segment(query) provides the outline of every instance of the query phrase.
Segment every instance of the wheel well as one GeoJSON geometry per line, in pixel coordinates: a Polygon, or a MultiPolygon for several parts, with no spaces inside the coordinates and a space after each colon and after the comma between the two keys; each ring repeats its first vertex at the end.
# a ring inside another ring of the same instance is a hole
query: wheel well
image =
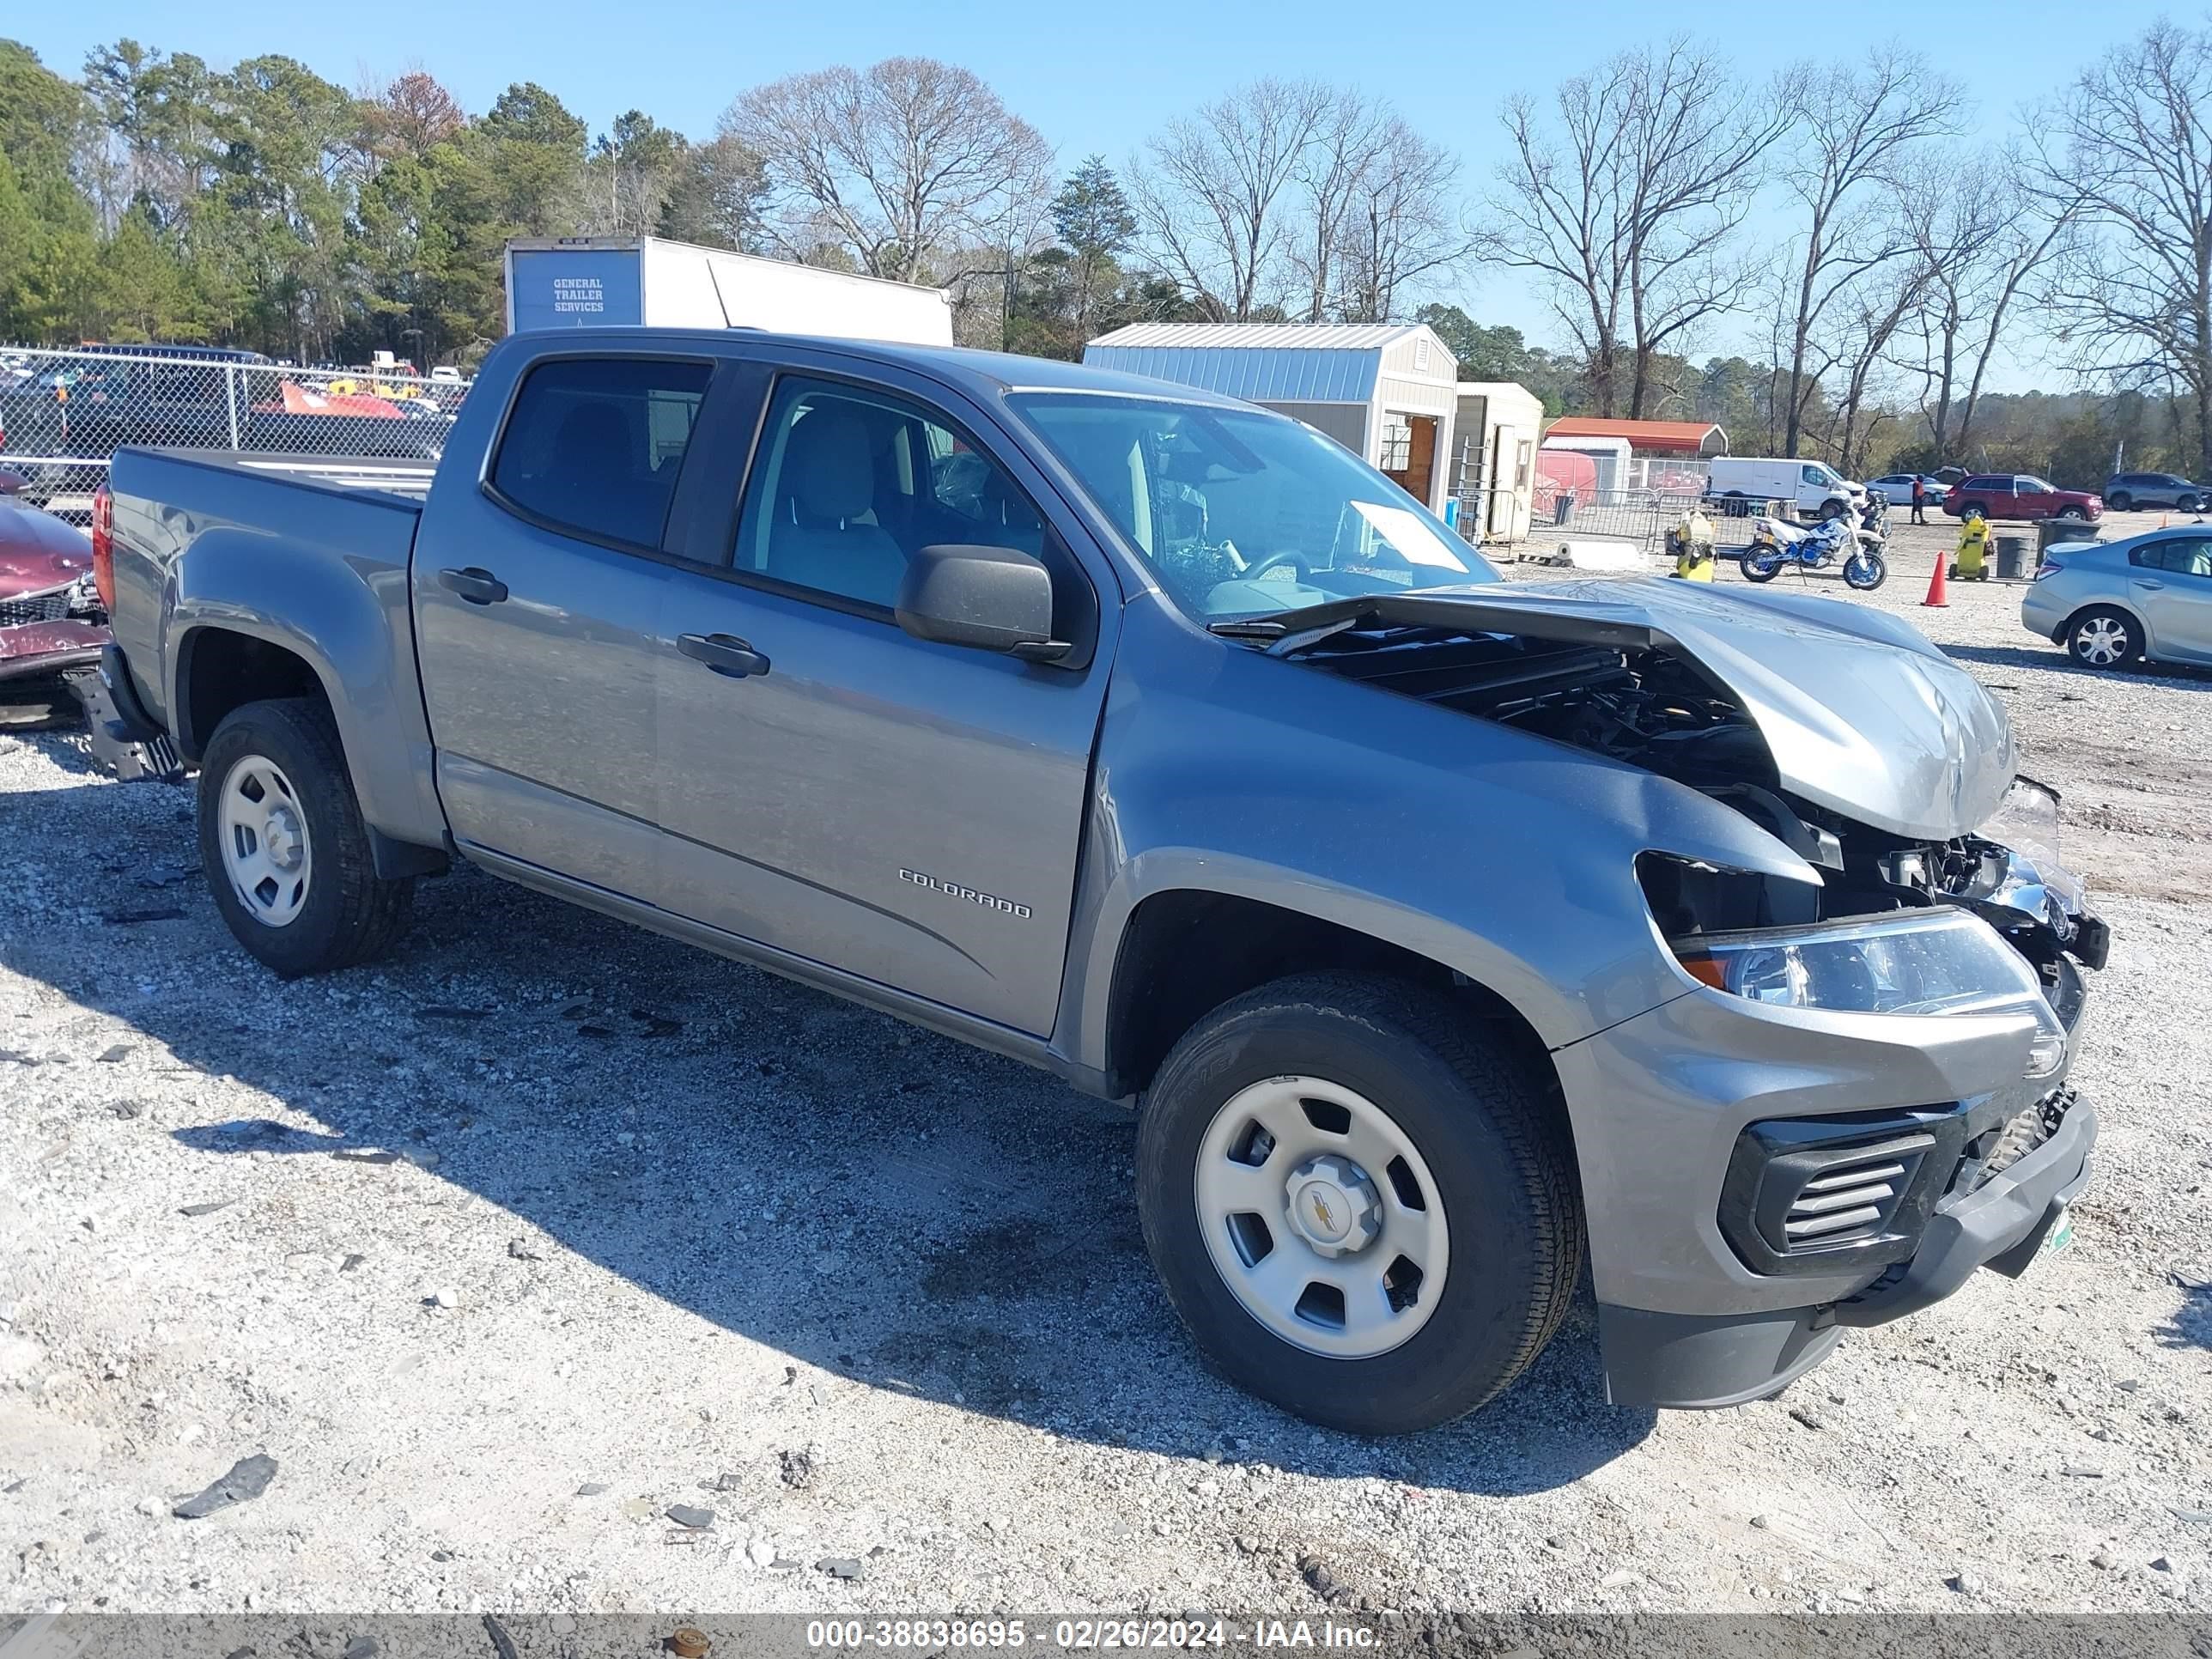
{"type": "Polygon", "coordinates": [[[309,663],[295,653],[264,640],[222,629],[205,628],[194,630],[185,641],[179,663],[178,696],[181,717],[175,734],[182,757],[197,762],[216,728],[228,714],[248,703],[274,698],[311,697],[327,705],[327,693],[309,663]]]}
{"type": "MultiPolygon", "coordinates": [[[[1420,985],[1467,1008],[1469,1017],[1491,1022],[1493,1036],[1523,1050],[1547,1077],[1555,1075],[1547,1047],[1528,1022],[1502,996],[1441,963],[1372,935],[1258,901],[1201,890],[1181,890],[1155,895],[1139,905],[1123,936],[1115,966],[1107,1032],[1107,1068],[1118,1093],[1136,1093],[1146,1088],[1174,1044],[1207,1012],[1243,993],[1291,975],[1331,969],[1360,971],[1420,985]]],[[[1563,1100],[1558,1103],[1561,1132],[1568,1133],[1563,1100]]]]}
{"type": "Polygon", "coordinates": [[[2124,602],[2106,599],[2083,604],[2070,613],[2054,632],[2053,642],[2063,644],[2078,623],[2094,612],[2110,611],[2120,616],[2145,636],[2143,643],[2148,644],[2146,626],[2140,616],[2124,602]]]}

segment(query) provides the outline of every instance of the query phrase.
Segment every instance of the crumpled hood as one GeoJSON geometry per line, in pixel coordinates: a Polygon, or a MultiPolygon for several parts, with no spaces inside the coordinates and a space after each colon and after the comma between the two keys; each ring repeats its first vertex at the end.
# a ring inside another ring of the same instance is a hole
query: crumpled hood
{"type": "Polygon", "coordinates": [[[1368,612],[1390,623],[1444,626],[1573,642],[1666,649],[1700,668],[1744,709],[1763,734],[1785,789],[1862,823],[1915,839],[1943,840],[1973,830],[1995,810],[2015,775],[2014,739],[2003,709],[1972,677],[1902,619],[1856,604],[1800,593],[1648,579],[1484,584],[1345,601],[1300,611],[1285,619],[1293,631],[1368,612]]]}
{"type": "Polygon", "coordinates": [[[91,569],[90,540],[83,531],[44,512],[0,500],[0,600],[64,586],[91,569]]]}

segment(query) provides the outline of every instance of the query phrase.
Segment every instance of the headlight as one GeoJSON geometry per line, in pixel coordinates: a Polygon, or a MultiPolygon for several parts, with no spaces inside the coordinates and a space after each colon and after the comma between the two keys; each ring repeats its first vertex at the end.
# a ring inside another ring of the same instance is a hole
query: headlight
{"type": "Polygon", "coordinates": [[[1783,1006],[1909,1016],[2027,1013],[2037,1022],[2026,1075],[2042,1078],[2056,1071],[2065,1057],[2067,1037],[2029,964],[1984,922],[1964,910],[1942,907],[1869,919],[1784,928],[1698,935],[1672,942],[1685,969],[1705,985],[1752,1000],[1783,1006]]]}

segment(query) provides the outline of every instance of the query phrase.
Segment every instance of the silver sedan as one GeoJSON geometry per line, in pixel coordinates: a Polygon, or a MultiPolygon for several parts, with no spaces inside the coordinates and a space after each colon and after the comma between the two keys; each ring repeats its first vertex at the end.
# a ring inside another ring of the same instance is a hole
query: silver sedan
{"type": "Polygon", "coordinates": [[[2121,668],[2143,661],[2212,665],[2212,526],[2199,522],[2105,544],[2059,544],[2049,548],[2022,599],[2021,622],[2027,629],[2064,647],[2077,662],[2092,668],[2121,668]]]}

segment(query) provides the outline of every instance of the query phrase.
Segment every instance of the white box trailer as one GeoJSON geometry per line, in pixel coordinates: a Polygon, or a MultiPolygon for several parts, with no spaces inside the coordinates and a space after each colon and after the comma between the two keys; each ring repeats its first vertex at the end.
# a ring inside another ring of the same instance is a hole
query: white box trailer
{"type": "Polygon", "coordinates": [[[951,296],[939,289],[647,237],[510,240],[504,264],[508,332],[617,325],[702,329],[752,327],[780,332],[948,346],[952,343],[951,296]]]}

